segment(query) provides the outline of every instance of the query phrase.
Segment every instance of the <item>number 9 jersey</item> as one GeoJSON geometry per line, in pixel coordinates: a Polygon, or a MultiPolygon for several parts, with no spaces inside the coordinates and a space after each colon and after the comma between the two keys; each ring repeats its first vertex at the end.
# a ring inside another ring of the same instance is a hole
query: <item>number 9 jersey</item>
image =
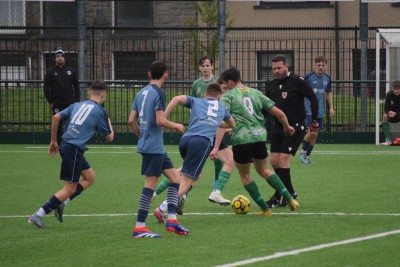
{"type": "Polygon", "coordinates": [[[231,139],[232,141],[232,146],[243,144],[259,142],[265,142],[267,139],[267,132],[266,132],[264,116],[262,112],[270,110],[275,104],[275,103],[258,90],[244,86],[239,86],[232,89],[223,95],[221,99],[222,103],[231,113],[236,123],[236,127],[233,130],[231,139]]]}

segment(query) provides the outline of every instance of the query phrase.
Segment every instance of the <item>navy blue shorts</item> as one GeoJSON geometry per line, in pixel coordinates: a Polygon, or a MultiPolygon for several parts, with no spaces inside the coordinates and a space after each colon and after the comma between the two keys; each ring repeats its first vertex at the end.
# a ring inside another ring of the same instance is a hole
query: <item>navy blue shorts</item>
{"type": "Polygon", "coordinates": [[[212,148],[210,140],[208,138],[200,136],[186,136],[182,137],[179,143],[179,149],[181,156],[184,159],[181,172],[191,177],[195,180],[197,180],[202,170],[212,148]]]}
{"type": "Polygon", "coordinates": [[[234,161],[240,164],[245,164],[254,162],[253,161],[253,159],[266,159],[268,155],[268,154],[265,142],[254,142],[256,143],[252,143],[237,145],[232,147],[234,161]]]}
{"type": "Polygon", "coordinates": [[[60,177],[60,179],[65,181],[77,183],[79,182],[81,173],[82,171],[91,168],[84,156],[84,151],[74,145],[63,142],[62,141],[59,147],[59,152],[62,158],[60,177]]]}
{"type": "Polygon", "coordinates": [[[168,157],[167,153],[163,154],[154,154],[142,153],[142,165],[141,174],[147,176],[154,176],[159,177],[164,169],[170,169],[174,168],[173,164],[169,157],[168,157]]]}
{"type": "MultiPolygon", "coordinates": [[[[307,115],[305,121],[306,126],[309,128],[311,126],[312,122],[312,117],[311,115],[307,115]]],[[[319,126],[319,132],[323,131],[323,118],[319,118],[317,119],[319,126]]]]}

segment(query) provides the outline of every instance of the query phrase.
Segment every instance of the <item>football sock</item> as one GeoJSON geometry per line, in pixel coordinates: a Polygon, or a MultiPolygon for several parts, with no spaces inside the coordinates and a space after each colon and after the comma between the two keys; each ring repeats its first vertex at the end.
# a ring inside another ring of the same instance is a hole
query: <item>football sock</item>
{"type": "Polygon", "coordinates": [[[161,211],[165,213],[166,211],[167,213],[168,208],[168,204],[167,200],[165,200],[160,204],[159,208],[161,211]]]}
{"type": "Polygon", "coordinates": [[[255,182],[253,180],[252,182],[244,186],[244,187],[250,195],[251,197],[263,211],[269,208],[265,201],[264,200],[261,196],[258,188],[255,182]]]}
{"type": "Polygon", "coordinates": [[[310,156],[311,153],[314,147],[315,146],[310,144],[307,149],[307,153],[306,151],[307,156],[310,156]]]}
{"type": "Polygon", "coordinates": [[[221,173],[220,171],[219,176],[216,185],[214,187],[215,190],[220,190],[221,192],[224,188],[229,179],[231,174],[227,172],[221,170],[221,173]]]}
{"type": "Polygon", "coordinates": [[[280,168],[279,174],[278,174],[282,182],[285,186],[286,188],[289,192],[291,194],[295,193],[293,186],[291,181],[290,168],[280,168]]]}
{"type": "Polygon", "coordinates": [[[274,174],[267,178],[267,179],[268,184],[281,194],[285,200],[290,200],[292,197],[286,188],[277,174],[274,174]]]}
{"type": "MultiPolygon", "coordinates": [[[[75,193],[71,196],[69,197],[69,201],[67,203],[70,201],[71,201],[76,197],[81,194],[84,189],[82,185],[79,182],[78,185],[77,185],[75,193]]],[[[64,203],[65,205],[65,202],[64,203]]]]}
{"type": "MultiPolygon", "coordinates": [[[[153,190],[149,188],[143,187],[141,195],[139,201],[139,206],[138,211],[137,222],[140,223],[144,224],[149,212],[151,201],[152,196],[154,191],[153,190]]],[[[139,227],[137,224],[136,227],[139,227]]]]}
{"type": "Polygon", "coordinates": [[[310,144],[310,142],[304,140],[303,142],[302,151],[303,152],[309,151],[308,150],[308,148],[310,144]]]}
{"type": "MultiPolygon", "coordinates": [[[[278,190],[276,190],[273,196],[274,197],[278,200],[282,199],[281,198],[281,195],[278,190]]],[[[279,173],[281,169],[279,168],[275,168],[277,169],[274,169],[276,174],[280,177],[279,173]]]]}
{"type": "Polygon", "coordinates": [[[389,122],[383,122],[382,125],[383,130],[385,138],[386,138],[386,140],[390,139],[390,126],[389,122]]]}
{"type": "Polygon", "coordinates": [[[168,218],[171,219],[176,219],[176,210],[178,203],[178,196],[179,184],[177,183],[171,183],[171,184],[168,189],[167,194],[167,198],[168,218]]]}
{"type": "MultiPolygon", "coordinates": [[[[50,212],[58,207],[61,203],[55,196],[54,194],[45,204],[41,207],[45,213],[46,214],[50,213],[50,212]]],[[[38,211],[39,213],[39,210],[38,211]]]]}
{"type": "Polygon", "coordinates": [[[223,162],[217,159],[214,162],[215,176],[215,180],[217,181],[219,177],[219,175],[221,171],[223,166],[223,162]]]}
{"type": "Polygon", "coordinates": [[[164,191],[170,186],[170,181],[167,179],[169,178],[163,177],[161,181],[159,183],[155,191],[157,195],[161,194],[164,191]]]}

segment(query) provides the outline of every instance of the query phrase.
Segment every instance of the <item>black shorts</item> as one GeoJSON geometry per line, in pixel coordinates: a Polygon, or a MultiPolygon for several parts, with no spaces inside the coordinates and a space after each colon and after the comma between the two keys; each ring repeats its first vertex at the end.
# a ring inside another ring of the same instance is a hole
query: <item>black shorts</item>
{"type": "Polygon", "coordinates": [[[295,155],[299,147],[302,142],[306,132],[306,127],[304,122],[296,123],[290,126],[295,128],[295,132],[293,136],[287,135],[283,132],[283,129],[278,128],[274,127],[270,135],[270,153],[279,153],[290,154],[295,155]]]}
{"type": "Polygon", "coordinates": [[[253,159],[266,159],[268,156],[268,154],[266,146],[266,142],[254,142],[256,143],[251,143],[233,146],[232,148],[234,161],[240,164],[245,164],[254,162],[253,161],[253,159]]]}
{"type": "Polygon", "coordinates": [[[219,150],[220,151],[225,149],[229,147],[225,144],[223,143],[220,143],[219,150]]]}

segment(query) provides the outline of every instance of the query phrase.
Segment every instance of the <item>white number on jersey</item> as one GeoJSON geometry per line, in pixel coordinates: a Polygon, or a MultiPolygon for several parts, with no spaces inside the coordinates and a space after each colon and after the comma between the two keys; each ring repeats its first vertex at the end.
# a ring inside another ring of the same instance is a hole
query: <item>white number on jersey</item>
{"type": "Polygon", "coordinates": [[[214,110],[218,110],[218,101],[214,100],[210,101],[208,101],[210,105],[208,107],[207,115],[213,117],[217,117],[217,114],[212,111],[214,110]]]}
{"type": "Polygon", "coordinates": [[[254,110],[253,105],[251,99],[252,98],[247,97],[244,97],[243,99],[243,103],[245,107],[250,114],[254,114],[254,110]]]}
{"type": "Polygon", "coordinates": [[[83,104],[79,109],[78,111],[74,116],[70,122],[78,125],[82,125],[87,118],[91,111],[94,107],[94,105],[90,104],[83,104]]]}
{"type": "Polygon", "coordinates": [[[146,90],[141,93],[145,96],[144,97],[142,103],[140,113],[139,111],[139,116],[141,116],[142,118],[143,114],[143,110],[145,103],[148,93],[148,91],[146,90]]]}

